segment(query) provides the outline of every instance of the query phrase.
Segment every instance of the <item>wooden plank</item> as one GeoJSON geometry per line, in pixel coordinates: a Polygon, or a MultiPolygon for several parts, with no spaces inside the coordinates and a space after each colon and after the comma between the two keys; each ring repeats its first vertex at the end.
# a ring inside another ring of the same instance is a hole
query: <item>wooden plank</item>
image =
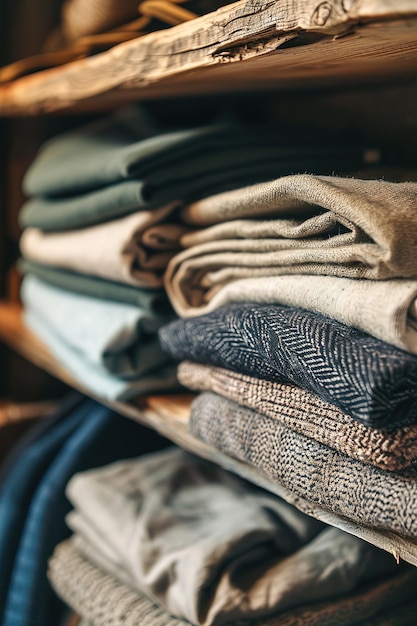
{"type": "MultiPolygon", "coordinates": [[[[417,543],[392,533],[379,531],[359,525],[309,501],[294,494],[278,483],[270,480],[257,469],[224,454],[192,436],[188,431],[188,422],[193,394],[178,394],[174,395],[154,395],[139,399],[131,403],[104,403],[124,415],[152,428],[181,447],[201,457],[211,461],[261,487],[277,495],[307,514],[365,540],[393,554],[397,560],[402,559],[417,567],[417,543]]],[[[92,395],[80,386],[52,356],[40,340],[25,328],[21,316],[21,309],[19,305],[3,303],[0,307],[0,338],[10,346],[35,364],[89,395],[92,395]]]]}
{"type": "Polygon", "coordinates": [[[198,19],[121,44],[104,53],[20,79],[0,87],[0,115],[35,114],[66,109],[85,110],[111,107],[130,100],[191,94],[260,89],[277,89],[316,86],[352,81],[371,80],[387,81],[417,75],[417,6],[415,0],[335,0],[320,2],[316,0],[242,0],[198,19]]]}

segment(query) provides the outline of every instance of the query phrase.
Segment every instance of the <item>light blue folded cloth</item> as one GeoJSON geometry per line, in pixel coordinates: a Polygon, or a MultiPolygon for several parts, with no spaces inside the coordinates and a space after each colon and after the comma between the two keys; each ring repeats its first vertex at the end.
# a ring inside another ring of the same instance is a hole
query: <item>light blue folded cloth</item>
{"type": "Polygon", "coordinates": [[[43,339],[54,355],[74,377],[82,385],[101,397],[114,400],[127,398],[138,394],[177,387],[175,369],[159,346],[157,332],[165,317],[137,307],[82,296],[49,285],[29,274],[23,281],[21,295],[25,310],[25,320],[29,327],[43,339]]]}

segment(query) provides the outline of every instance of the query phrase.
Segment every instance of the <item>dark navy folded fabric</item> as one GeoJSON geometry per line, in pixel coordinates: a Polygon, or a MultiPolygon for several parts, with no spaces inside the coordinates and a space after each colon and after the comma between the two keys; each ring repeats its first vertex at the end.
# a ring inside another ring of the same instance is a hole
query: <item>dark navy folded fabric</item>
{"type": "Polygon", "coordinates": [[[227,306],[207,315],[173,322],[160,330],[160,338],[163,348],[178,360],[188,359],[220,366],[237,372],[272,381],[289,381],[316,394],[324,400],[337,406],[343,411],[364,424],[378,428],[393,429],[417,421],[417,357],[405,352],[356,329],[319,314],[292,307],[246,303],[227,306]]]}
{"type": "MultiPolygon", "coordinates": [[[[75,415],[74,420],[79,419],[73,432],[67,434],[67,438],[45,472],[27,508],[27,514],[19,545],[14,562],[4,613],[3,626],[56,626],[64,608],[61,602],[55,595],[46,577],[48,559],[57,543],[68,537],[70,533],[63,520],[71,507],[65,495],[65,486],[74,473],[109,463],[118,459],[138,455],[146,450],[158,448],[164,445],[164,440],[132,421],[115,414],[109,409],[87,399],[75,415]]],[[[23,459],[21,472],[27,474],[23,459]]],[[[0,527],[3,520],[0,516],[0,527]]]]}
{"type": "Polygon", "coordinates": [[[5,478],[0,494],[0,623],[6,601],[13,565],[32,498],[44,475],[64,444],[87,414],[88,408],[85,404],[78,409],[56,419],[47,420],[47,430],[19,449],[20,454],[11,459],[12,466],[5,478]]]}
{"type": "Polygon", "coordinates": [[[36,442],[41,440],[47,435],[48,431],[54,428],[59,421],[64,419],[69,414],[74,412],[78,404],[82,402],[85,397],[81,395],[78,391],[72,390],[65,396],[59,400],[59,404],[55,413],[45,417],[35,423],[25,434],[21,436],[9,450],[0,467],[0,499],[2,495],[2,486],[8,478],[12,471],[16,468],[19,461],[26,452],[34,446],[36,442]]]}

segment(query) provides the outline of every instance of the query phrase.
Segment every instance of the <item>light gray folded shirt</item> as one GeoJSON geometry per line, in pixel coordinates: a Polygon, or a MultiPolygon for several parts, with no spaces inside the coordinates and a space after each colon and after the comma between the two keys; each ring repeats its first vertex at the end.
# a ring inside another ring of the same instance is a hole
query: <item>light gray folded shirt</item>
{"type": "Polygon", "coordinates": [[[339,530],[327,527],[274,496],[217,467],[174,448],[148,456],[76,475],[68,485],[67,494],[76,509],[68,518],[68,523],[77,533],[77,550],[89,552],[87,557],[116,578],[146,594],[172,614],[203,626],[234,623],[240,619],[262,618],[302,604],[331,598],[350,591],[363,581],[373,579],[397,568],[391,556],[339,530]]]}
{"type": "Polygon", "coordinates": [[[125,379],[134,379],[167,363],[169,359],[160,347],[156,331],[168,320],[167,316],[159,316],[152,311],[124,304],[91,298],[63,290],[43,282],[35,276],[27,275],[23,281],[21,291],[22,301],[26,309],[44,320],[51,330],[93,365],[98,365],[110,373],[125,379]]]}

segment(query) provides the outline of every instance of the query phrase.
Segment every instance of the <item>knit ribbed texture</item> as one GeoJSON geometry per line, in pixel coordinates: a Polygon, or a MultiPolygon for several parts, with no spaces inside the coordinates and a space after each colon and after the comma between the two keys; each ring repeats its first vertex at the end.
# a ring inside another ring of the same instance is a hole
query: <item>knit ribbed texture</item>
{"type": "Polygon", "coordinates": [[[406,426],[391,432],[365,426],[344,413],[335,406],[323,401],[317,396],[292,384],[276,383],[243,375],[222,368],[185,361],[178,366],[178,380],[185,386],[196,391],[211,391],[274,419],[278,422],[308,437],[337,450],[343,454],[385,470],[396,471],[409,466],[417,461],[417,425],[406,426]]]}
{"type": "Polygon", "coordinates": [[[410,470],[402,475],[393,474],[359,462],[300,434],[279,423],[274,419],[260,414],[210,392],[204,392],[193,401],[190,428],[192,434],[218,449],[259,469],[268,477],[278,482],[294,493],[357,523],[382,530],[392,531],[417,540],[417,470],[410,470]]]}
{"type": "MultiPolygon", "coordinates": [[[[71,607],[82,615],[85,626],[182,626],[189,623],[170,616],[154,604],[144,595],[118,582],[96,567],[78,552],[70,540],[60,544],[56,549],[49,563],[48,575],[56,591],[71,607]]],[[[411,601],[415,594],[416,574],[412,569],[406,568],[402,574],[364,588],[353,594],[328,602],[319,603],[281,614],[266,621],[245,621],[233,622],[234,626],[351,626],[414,626],[416,603],[411,601]]]]}
{"type": "Polygon", "coordinates": [[[276,382],[291,382],[316,394],[325,401],[333,404],[360,422],[375,427],[392,429],[417,421],[417,358],[371,336],[322,315],[295,308],[276,305],[259,305],[247,303],[227,306],[207,315],[186,320],[176,320],[159,331],[162,347],[178,360],[188,359],[219,366],[259,378],[276,382]]]}

